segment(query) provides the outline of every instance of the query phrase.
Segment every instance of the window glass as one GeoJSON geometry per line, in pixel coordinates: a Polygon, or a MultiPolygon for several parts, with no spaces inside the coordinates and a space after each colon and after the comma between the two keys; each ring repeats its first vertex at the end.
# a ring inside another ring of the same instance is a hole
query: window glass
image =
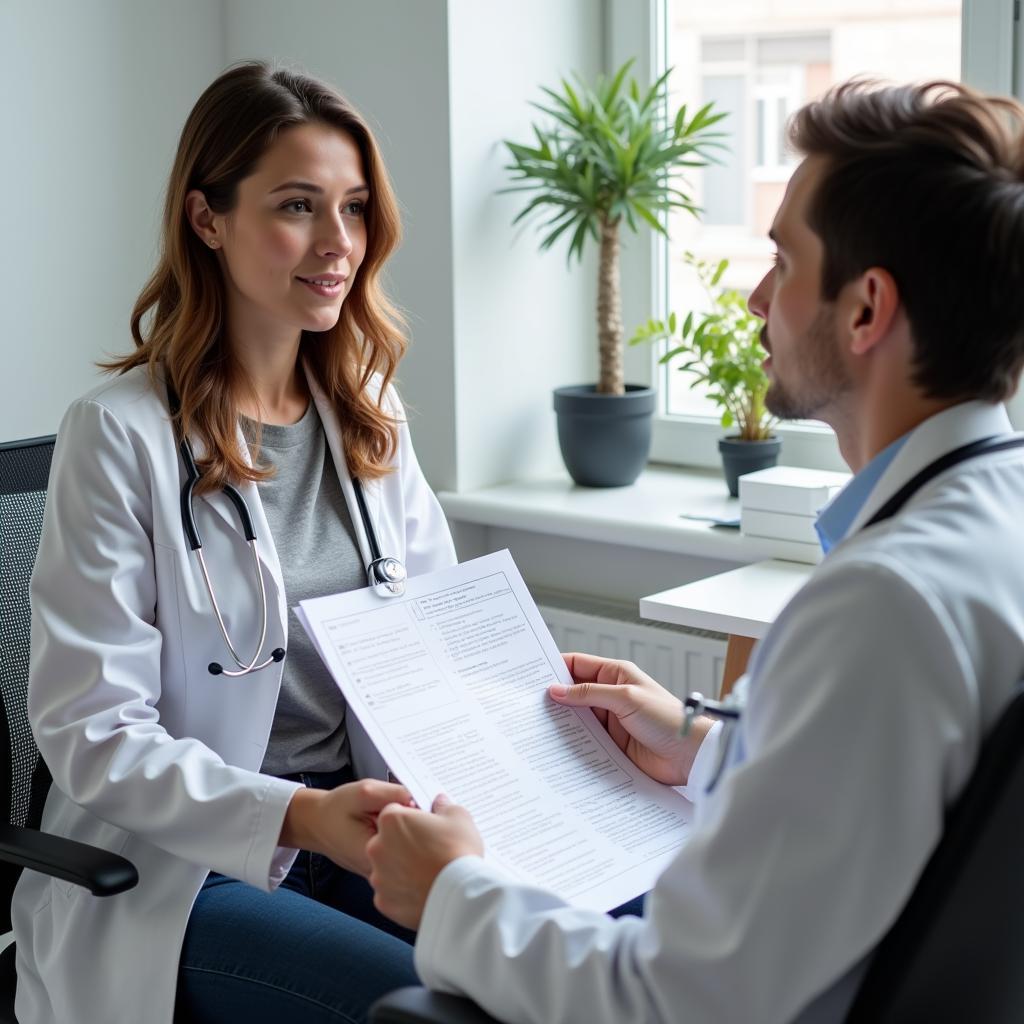
{"type": "MultiPolygon", "coordinates": [[[[723,284],[749,293],[770,266],[772,247],[766,235],[796,161],[785,147],[786,121],[799,106],[823,94],[831,85],[859,75],[897,82],[960,78],[961,0],[735,0],[667,0],[667,45],[672,109],[685,102],[691,111],[710,101],[730,115],[719,125],[727,135],[719,163],[691,173],[688,179],[704,212],[700,221],[678,213],[669,222],[668,307],[680,314],[706,308],[707,300],[683,256],[688,249],[707,261],[730,260],[723,284]]],[[[669,414],[718,416],[716,407],[691,387],[690,376],[671,366],[663,368],[669,414]]]]}

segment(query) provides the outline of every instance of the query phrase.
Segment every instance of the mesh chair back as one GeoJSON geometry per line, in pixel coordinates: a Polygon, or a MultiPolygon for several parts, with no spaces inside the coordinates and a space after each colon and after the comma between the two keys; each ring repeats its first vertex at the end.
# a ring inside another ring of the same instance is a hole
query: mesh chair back
{"type": "MultiPolygon", "coordinates": [[[[38,548],[54,440],[53,436],[0,444],[0,635],[3,644],[0,659],[0,804],[9,823],[37,828],[50,781],[49,773],[38,754],[27,718],[27,692],[30,640],[29,583],[38,548]]],[[[8,914],[11,894],[21,869],[6,865],[0,873],[0,931],[9,929],[8,914]]]]}

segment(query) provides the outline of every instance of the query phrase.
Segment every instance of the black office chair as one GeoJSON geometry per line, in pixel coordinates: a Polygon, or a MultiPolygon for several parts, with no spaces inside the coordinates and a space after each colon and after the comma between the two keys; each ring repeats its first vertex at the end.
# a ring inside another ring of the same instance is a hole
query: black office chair
{"type": "MultiPolygon", "coordinates": [[[[53,436],[0,444],[0,636],[3,642],[0,658],[0,800],[6,800],[6,815],[0,822],[0,935],[10,931],[10,905],[13,889],[23,868],[30,868],[86,887],[96,896],[109,896],[132,888],[139,879],[135,868],[127,859],[97,848],[37,831],[51,780],[49,772],[38,753],[26,715],[30,628],[29,582],[38,547],[54,440],[53,436]]],[[[16,981],[13,943],[0,953],[0,1024],[17,1024],[13,1007],[16,981]]]]}
{"type": "MultiPolygon", "coordinates": [[[[943,835],[904,909],[878,948],[844,1024],[938,1024],[969,1021],[990,1024],[1020,1024],[1024,1019],[1024,716],[1024,685],[1020,687],[985,742],[972,778],[948,815],[943,835]]],[[[498,1024],[471,1001],[412,987],[395,991],[374,1004],[370,1016],[371,1024],[498,1024]]]]}
{"type": "Polygon", "coordinates": [[[1022,684],[986,740],[970,782],[947,817],[943,836],[902,913],[879,947],[845,1024],[892,1024],[915,1021],[973,1021],[995,1024],[1024,1022],[1024,812],[1024,688],[1022,684]]]}

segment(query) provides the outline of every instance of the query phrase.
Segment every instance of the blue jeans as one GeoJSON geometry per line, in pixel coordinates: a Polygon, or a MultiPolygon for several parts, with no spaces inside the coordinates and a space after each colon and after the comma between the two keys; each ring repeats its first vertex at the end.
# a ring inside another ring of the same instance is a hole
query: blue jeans
{"type": "MultiPolygon", "coordinates": [[[[188,922],[180,959],[175,1024],[224,1024],[233,1020],[252,1024],[344,1024],[365,1021],[370,1006],[385,993],[399,987],[419,983],[413,967],[412,945],[415,934],[384,917],[372,906],[373,892],[366,880],[339,867],[322,855],[301,851],[282,886],[270,894],[233,878],[211,872],[199,893],[188,922]]],[[[353,779],[349,769],[331,773],[304,773],[289,777],[315,788],[331,788],[353,779]]],[[[642,915],[642,898],[610,912],[616,917],[626,914],[642,915]]]]}
{"type": "MultiPolygon", "coordinates": [[[[370,1006],[382,994],[404,985],[418,984],[411,951],[414,934],[385,918],[372,906],[373,891],[363,877],[344,870],[322,855],[301,851],[282,886],[269,893],[232,878],[211,872],[199,893],[189,919],[180,960],[175,1021],[179,1024],[219,1024],[230,1021],[308,1024],[347,1024],[364,1021],[370,1006]]],[[[331,773],[305,773],[290,777],[317,788],[331,788],[353,779],[350,770],[331,773]]]]}

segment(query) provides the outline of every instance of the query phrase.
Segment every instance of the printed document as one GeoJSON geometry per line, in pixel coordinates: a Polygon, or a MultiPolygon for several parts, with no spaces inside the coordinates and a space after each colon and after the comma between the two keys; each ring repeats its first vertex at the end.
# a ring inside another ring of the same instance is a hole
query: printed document
{"type": "Polygon", "coordinates": [[[517,879],[549,889],[574,905],[606,911],[646,892],[686,839],[692,806],[678,791],[649,779],[622,754],[590,710],[559,707],[545,692],[552,682],[572,683],[565,664],[507,550],[409,580],[403,597],[381,597],[369,589],[303,601],[298,614],[348,702],[391,769],[425,809],[441,791],[470,811],[486,843],[486,857],[517,879]]]}

